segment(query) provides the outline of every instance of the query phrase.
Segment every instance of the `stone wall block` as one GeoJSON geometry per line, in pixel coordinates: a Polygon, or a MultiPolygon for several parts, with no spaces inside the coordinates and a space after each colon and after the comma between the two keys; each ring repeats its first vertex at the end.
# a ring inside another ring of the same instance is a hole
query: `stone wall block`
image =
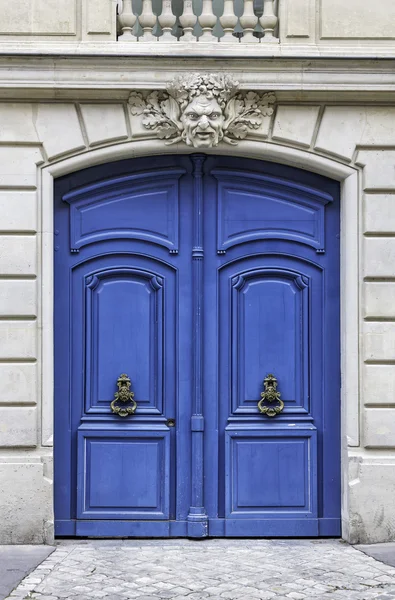
{"type": "Polygon", "coordinates": [[[389,233],[395,232],[395,194],[365,194],[363,200],[363,227],[364,233],[389,233]]]}
{"type": "Polygon", "coordinates": [[[39,143],[37,133],[34,126],[33,119],[32,104],[18,103],[0,103],[0,142],[7,143],[27,143],[39,143]]]}
{"type": "Polygon", "coordinates": [[[395,448],[395,408],[366,408],[364,412],[364,447],[381,448],[395,448]]]}
{"type": "Polygon", "coordinates": [[[111,41],[116,41],[116,16],[117,0],[82,0],[82,38],[93,41],[103,39],[111,41]]]}
{"type": "Polygon", "coordinates": [[[33,188],[37,188],[37,165],[43,163],[42,155],[40,149],[36,147],[27,147],[19,146],[15,147],[3,146],[0,149],[0,188],[23,188],[28,187],[33,188]]]}
{"type": "Polygon", "coordinates": [[[12,485],[0,486],[0,513],[2,517],[2,526],[0,530],[0,544],[7,544],[22,543],[29,544],[38,544],[46,542],[45,531],[46,522],[51,521],[53,502],[51,481],[43,476],[43,463],[37,461],[23,462],[20,458],[18,462],[5,458],[0,463],[0,481],[12,482],[12,485]]]}
{"type": "Polygon", "coordinates": [[[81,104],[81,109],[87,133],[90,146],[103,143],[119,140],[126,139],[128,134],[123,106],[120,104],[81,104]]]}
{"type": "Polygon", "coordinates": [[[37,105],[37,110],[36,127],[48,157],[50,160],[72,152],[84,149],[85,145],[75,105],[71,104],[42,103],[37,105]]]}
{"type": "Polygon", "coordinates": [[[364,146],[395,146],[395,106],[379,107],[367,107],[365,110],[365,125],[362,130],[358,144],[364,146]]]}
{"type": "Polygon", "coordinates": [[[395,361],[395,322],[365,322],[363,328],[364,336],[363,351],[364,361],[395,361]]]}
{"type": "Polygon", "coordinates": [[[370,1],[352,0],[321,0],[321,37],[324,39],[338,39],[342,40],[353,39],[366,39],[372,45],[371,39],[395,38],[395,3],[391,0],[381,0],[373,5],[370,1]]]}
{"type": "MultiPolygon", "coordinates": [[[[395,150],[360,150],[357,155],[356,164],[360,165],[364,167],[363,178],[363,190],[379,190],[390,191],[395,190],[395,150]]],[[[392,143],[395,145],[395,139],[392,143]]]]}
{"type": "Polygon", "coordinates": [[[368,463],[361,462],[358,471],[358,479],[351,482],[348,489],[349,503],[349,540],[351,544],[362,543],[372,543],[392,541],[395,539],[395,522],[393,510],[393,500],[395,496],[395,479],[393,475],[395,468],[395,459],[373,459],[368,463]]]}
{"type": "Polygon", "coordinates": [[[0,363],[0,404],[35,404],[37,401],[37,363],[0,363]]]}
{"type": "Polygon", "coordinates": [[[37,205],[36,192],[32,191],[0,191],[0,230],[4,232],[37,232],[37,205]]]}
{"type": "Polygon", "coordinates": [[[0,315],[3,317],[13,317],[17,316],[30,317],[37,317],[37,288],[35,279],[26,281],[20,280],[0,280],[0,315]]]}
{"type": "Polygon", "coordinates": [[[154,139],[157,137],[157,133],[144,127],[142,123],[141,115],[132,115],[128,110],[130,124],[131,128],[131,137],[136,140],[150,139],[154,139]]]}
{"type": "Polygon", "coordinates": [[[317,137],[315,148],[328,154],[348,160],[352,159],[355,149],[357,143],[360,139],[366,123],[366,115],[363,109],[346,106],[332,106],[326,107],[321,121],[317,137]]]}
{"type": "Polygon", "coordinates": [[[289,2],[279,2],[279,15],[281,26],[280,31],[282,39],[285,32],[286,40],[281,39],[280,41],[287,41],[287,43],[294,41],[296,43],[308,43],[308,40],[302,38],[314,38],[316,18],[315,20],[315,0],[293,0],[289,2]]]}
{"type": "Polygon", "coordinates": [[[33,447],[37,445],[37,407],[4,406],[0,406],[0,447],[33,447]]]}
{"type": "Polygon", "coordinates": [[[362,395],[365,405],[395,405],[395,365],[364,365],[362,372],[362,395]]]}
{"type": "Polygon", "coordinates": [[[37,327],[35,321],[0,321],[0,359],[28,359],[32,360],[37,358],[37,327]]]}
{"type": "Polygon", "coordinates": [[[364,284],[364,316],[368,318],[395,318],[395,282],[370,282],[364,284]]]}
{"type": "Polygon", "coordinates": [[[279,106],[276,113],[273,131],[273,139],[294,143],[304,147],[310,147],[316,124],[319,112],[319,106],[279,106]]]}
{"type": "Polygon", "coordinates": [[[13,0],[12,2],[2,1],[1,6],[0,34],[53,35],[72,35],[76,33],[76,0],[58,0],[55,2],[48,2],[48,0],[36,0],[32,2],[28,0],[13,0]]]}
{"type": "Polygon", "coordinates": [[[0,272],[4,275],[37,275],[37,243],[36,236],[32,235],[28,236],[18,235],[5,235],[0,237],[0,272]]]}
{"type": "Polygon", "coordinates": [[[363,246],[363,254],[364,258],[363,263],[363,273],[365,277],[373,277],[378,278],[395,277],[395,237],[375,237],[377,238],[369,237],[364,239],[363,246]]]}

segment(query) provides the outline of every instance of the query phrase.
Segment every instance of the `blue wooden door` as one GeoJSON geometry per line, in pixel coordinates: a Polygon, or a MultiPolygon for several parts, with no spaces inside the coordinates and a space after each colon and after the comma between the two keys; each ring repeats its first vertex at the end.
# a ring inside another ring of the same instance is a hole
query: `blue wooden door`
{"type": "Polygon", "coordinates": [[[209,307],[205,316],[207,354],[205,366],[205,416],[210,422],[206,439],[206,467],[207,487],[219,490],[207,499],[211,535],[242,536],[301,536],[340,535],[339,328],[339,219],[338,186],[333,182],[295,170],[250,161],[208,158],[206,162],[205,305],[209,307]],[[275,375],[279,401],[263,401],[263,414],[257,407],[269,375],[275,375]]]}
{"type": "Polygon", "coordinates": [[[55,511],[57,535],[98,536],[301,536],[336,535],[340,534],[339,352],[339,214],[337,185],[324,178],[256,161],[199,156],[131,160],[95,168],[58,180],[56,190],[55,239],[55,511]],[[258,406],[268,374],[274,374],[281,398],[272,403],[263,396],[260,413],[258,406]]]}

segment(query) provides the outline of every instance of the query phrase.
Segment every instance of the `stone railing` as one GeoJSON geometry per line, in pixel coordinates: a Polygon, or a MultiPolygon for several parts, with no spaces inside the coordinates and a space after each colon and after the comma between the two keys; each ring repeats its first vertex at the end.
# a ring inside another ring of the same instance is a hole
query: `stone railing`
{"type": "Polygon", "coordinates": [[[120,0],[118,11],[118,40],[124,42],[142,42],[175,43],[180,42],[197,43],[227,43],[236,44],[279,43],[278,35],[277,0],[199,0],[157,0],[120,0]]]}

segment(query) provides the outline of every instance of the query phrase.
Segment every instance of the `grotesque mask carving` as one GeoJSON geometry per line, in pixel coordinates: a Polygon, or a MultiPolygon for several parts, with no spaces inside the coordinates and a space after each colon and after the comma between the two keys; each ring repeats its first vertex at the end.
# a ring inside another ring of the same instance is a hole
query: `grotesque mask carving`
{"type": "Polygon", "coordinates": [[[206,148],[219,145],[218,144],[223,138],[224,134],[223,130],[224,120],[224,116],[216,98],[209,99],[204,95],[200,95],[192,100],[183,113],[180,120],[184,127],[182,137],[186,144],[194,146],[196,148],[206,148]]]}
{"type": "Polygon", "coordinates": [[[138,92],[131,92],[129,99],[130,112],[134,115],[142,115],[142,123],[145,128],[155,131],[160,139],[166,140],[166,145],[182,141],[195,148],[208,148],[217,146],[221,141],[231,144],[236,144],[248,135],[249,130],[259,129],[264,117],[272,114],[275,97],[272,93],[260,94],[253,92],[238,92],[239,84],[227,75],[212,75],[192,74],[177,78],[168,85],[165,92],[153,91],[146,97],[138,92]]]}

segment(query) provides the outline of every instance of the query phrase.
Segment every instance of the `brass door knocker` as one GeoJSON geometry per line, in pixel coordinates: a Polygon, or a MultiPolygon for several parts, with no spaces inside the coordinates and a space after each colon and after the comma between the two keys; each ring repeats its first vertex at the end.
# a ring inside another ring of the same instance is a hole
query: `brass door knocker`
{"type": "Polygon", "coordinates": [[[112,412],[122,417],[126,417],[135,413],[137,407],[137,403],[134,399],[134,393],[130,390],[131,384],[131,380],[127,374],[121,374],[117,380],[118,391],[114,394],[114,399],[111,403],[111,408],[112,412]]]}
{"type": "Polygon", "coordinates": [[[258,408],[261,413],[271,417],[278,415],[284,408],[284,402],[280,398],[281,394],[277,390],[277,380],[273,374],[268,374],[265,378],[263,382],[264,390],[261,394],[261,398],[258,404],[258,408]],[[271,404],[274,402],[278,403],[275,405],[271,404]]]}

